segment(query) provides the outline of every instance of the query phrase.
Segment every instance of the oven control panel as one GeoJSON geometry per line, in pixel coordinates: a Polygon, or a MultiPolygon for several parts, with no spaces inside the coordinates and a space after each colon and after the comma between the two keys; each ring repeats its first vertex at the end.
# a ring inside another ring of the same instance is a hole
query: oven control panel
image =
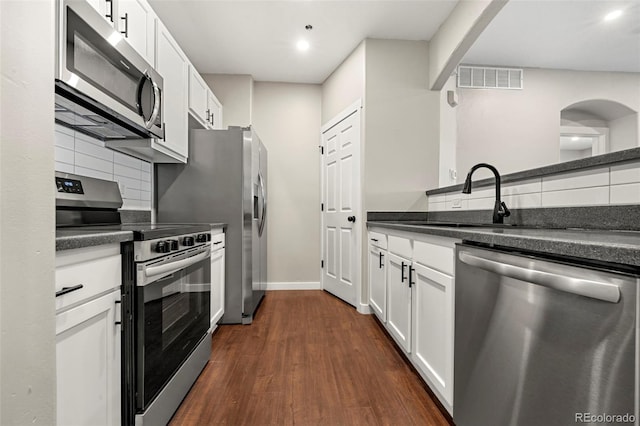
{"type": "Polygon", "coordinates": [[[55,177],[56,182],[57,192],[60,192],[76,194],[85,194],[83,189],[81,180],[67,178],[55,177]]]}
{"type": "Polygon", "coordinates": [[[134,242],[135,252],[135,260],[140,261],[147,260],[164,255],[171,254],[184,250],[200,246],[208,243],[211,239],[211,233],[199,233],[197,234],[189,234],[166,238],[143,241],[138,241],[134,242]]]}

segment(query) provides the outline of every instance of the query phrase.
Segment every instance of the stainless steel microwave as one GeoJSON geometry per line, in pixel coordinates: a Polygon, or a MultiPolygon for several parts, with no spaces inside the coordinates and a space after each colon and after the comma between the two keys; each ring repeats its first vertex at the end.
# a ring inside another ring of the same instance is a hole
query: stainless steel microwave
{"type": "Polygon", "coordinates": [[[140,54],[131,47],[120,32],[109,24],[103,17],[84,0],[59,0],[57,12],[57,57],[55,85],[55,118],[57,123],[102,140],[164,138],[163,111],[163,79],[140,54]]]}

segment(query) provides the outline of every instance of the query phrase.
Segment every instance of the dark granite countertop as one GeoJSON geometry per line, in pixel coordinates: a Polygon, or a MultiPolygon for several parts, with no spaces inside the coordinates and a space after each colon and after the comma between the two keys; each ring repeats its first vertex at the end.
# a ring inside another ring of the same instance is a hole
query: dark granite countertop
{"type": "Polygon", "coordinates": [[[133,232],[129,231],[119,231],[109,230],[99,231],[94,229],[90,230],[76,229],[58,229],[56,232],[56,251],[73,249],[129,241],[133,241],[133,232]]]}
{"type": "Polygon", "coordinates": [[[455,238],[471,242],[481,243],[549,254],[627,265],[640,266],[640,231],[619,231],[584,229],[553,229],[518,227],[456,227],[454,223],[450,226],[434,226],[410,224],[400,221],[367,221],[368,227],[378,227],[410,232],[455,238]]]}

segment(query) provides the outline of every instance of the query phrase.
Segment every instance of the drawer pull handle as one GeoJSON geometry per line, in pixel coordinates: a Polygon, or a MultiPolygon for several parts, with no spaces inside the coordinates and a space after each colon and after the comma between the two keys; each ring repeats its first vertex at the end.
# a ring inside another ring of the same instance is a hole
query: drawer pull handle
{"type": "Polygon", "coordinates": [[[376,242],[378,242],[378,239],[376,239],[372,238],[371,241],[376,242]]]}
{"type": "Polygon", "coordinates": [[[78,285],[70,287],[64,287],[59,291],[56,292],[55,297],[58,297],[72,292],[83,288],[83,285],[81,284],[78,285]]]}
{"type": "Polygon", "coordinates": [[[223,243],[220,241],[217,242],[212,243],[215,245],[217,245],[223,243]]]}

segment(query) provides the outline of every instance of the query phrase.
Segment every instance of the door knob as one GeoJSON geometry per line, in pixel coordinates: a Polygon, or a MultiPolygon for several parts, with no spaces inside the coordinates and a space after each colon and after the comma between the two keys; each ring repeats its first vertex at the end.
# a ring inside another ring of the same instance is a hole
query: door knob
{"type": "Polygon", "coordinates": [[[356,217],[354,216],[350,216],[346,219],[350,222],[355,223],[356,219],[356,217]]]}

